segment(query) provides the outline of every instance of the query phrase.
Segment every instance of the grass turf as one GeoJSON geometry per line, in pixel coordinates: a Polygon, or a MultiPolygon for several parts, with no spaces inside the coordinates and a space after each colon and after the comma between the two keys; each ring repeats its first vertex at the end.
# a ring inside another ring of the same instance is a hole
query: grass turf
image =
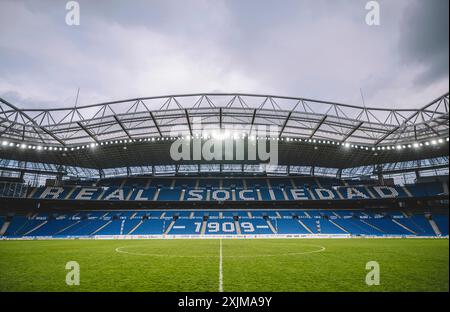
{"type": "MultiPolygon", "coordinates": [[[[261,239],[257,240],[223,240],[223,291],[449,291],[449,243],[447,239],[436,240],[426,239],[261,239]],[[365,277],[368,272],[365,267],[368,261],[377,261],[380,266],[380,277],[381,285],[368,287],[365,282],[365,277]]],[[[26,241],[0,241],[0,291],[217,291],[219,282],[219,239],[202,240],[80,240],[26,241]],[[80,286],[67,286],[65,282],[65,264],[73,260],[80,264],[80,286]]]]}

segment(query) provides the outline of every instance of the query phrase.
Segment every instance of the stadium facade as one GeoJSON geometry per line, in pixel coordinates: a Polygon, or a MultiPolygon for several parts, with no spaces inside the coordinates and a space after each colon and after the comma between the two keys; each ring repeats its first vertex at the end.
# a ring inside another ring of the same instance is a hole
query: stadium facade
{"type": "Polygon", "coordinates": [[[317,237],[448,237],[449,93],[417,109],[392,109],[372,108],[300,98],[242,94],[196,94],[141,98],[68,108],[44,109],[21,109],[0,97],[0,236],[5,239],[44,238],[98,238],[317,237]],[[262,156],[260,150],[273,150],[276,146],[276,159],[262,156]],[[212,156],[196,155],[195,147],[197,143],[202,151],[213,149],[212,156]],[[173,158],[174,146],[176,151],[188,147],[185,157],[173,158]]]}

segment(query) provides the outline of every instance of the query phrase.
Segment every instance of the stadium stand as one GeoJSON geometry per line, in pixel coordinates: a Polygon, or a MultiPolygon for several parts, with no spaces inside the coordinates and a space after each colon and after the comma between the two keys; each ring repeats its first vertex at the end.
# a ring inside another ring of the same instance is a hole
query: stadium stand
{"type": "Polygon", "coordinates": [[[212,94],[143,98],[67,108],[22,110],[0,98],[1,129],[0,150],[0,235],[1,239],[40,238],[76,238],[255,237],[448,237],[448,208],[449,190],[448,167],[448,125],[449,97],[448,93],[418,109],[398,110],[365,107],[299,98],[234,94],[212,94]],[[224,148],[212,161],[191,151],[181,162],[172,153],[177,145],[193,147],[195,142],[202,148],[210,143],[224,148]],[[250,157],[251,146],[276,146],[277,158],[275,163],[260,157],[250,157]],[[274,129],[270,134],[256,133],[259,126],[274,129]],[[145,105],[146,100],[158,102],[157,111],[145,105]],[[176,135],[171,132],[174,125],[186,128],[176,135]],[[200,119],[204,122],[198,130],[193,119],[200,119]],[[224,149],[236,145],[233,155],[224,149]],[[294,105],[288,110],[282,109],[289,102],[294,105]],[[227,134],[228,126],[234,130],[227,134]]]}
{"type": "Polygon", "coordinates": [[[439,236],[433,231],[430,221],[434,220],[438,226],[441,236],[448,236],[448,214],[436,214],[431,216],[426,213],[406,216],[398,212],[386,213],[382,215],[372,211],[353,211],[351,215],[343,215],[341,211],[323,210],[283,210],[266,210],[200,211],[187,210],[173,211],[168,210],[154,211],[101,211],[32,216],[14,215],[4,237],[8,238],[27,237],[86,237],[117,236],[188,235],[295,235],[306,236],[310,235],[355,236],[423,236],[432,237],[439,236]],[[250,218],[248,212],[252,213],[250,218]]]}
{"type": "Polygon", "coordinates": [[[448,216],[440,215],[433,215],[433,219],[436,223],[442,235],[447,236],[449,235],[449,230],[448,232],[449,225],[449,221],[448,216]]]}
{"type": "Polygon", "coordinates": [[[268,183],[271,187],[250,188],[247,183],[247,188],[243,188],[231,186],[224,187],[219,179],[185,179],[182,183],[177,180],[160,178],[155,182],[159,186],[142,187],[137,182],[132,182],[132,187],[126,187],[127,179],[110,179],[98,182],[103,187],[40,187],[28,189],[27,197],[35,199],[57,199],[62,200],[66,199],[83,200],[106,200],[185,201],[216,201],[251,200],[255,201],[316,200],[358,200],[365,199],[416,198],[449,195],[445,193],[443,182],[435,182],[401,186],[342,186],[338,181],[323,187],[306,187],[305,184],[295,183],[297,188],[287,185],[288,179],[252,179],[252,185],[262,185],[268,183]],[[194,187],[175,186],[180,184],[185,185],[197,185],[194,187]],[[201,180],[202,184],[198,184],[201,180]]]}

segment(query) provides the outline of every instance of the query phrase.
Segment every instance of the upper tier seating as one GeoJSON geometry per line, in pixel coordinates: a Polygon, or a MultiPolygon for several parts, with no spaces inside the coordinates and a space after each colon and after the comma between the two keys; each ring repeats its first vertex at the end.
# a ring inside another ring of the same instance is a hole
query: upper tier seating
{"type": "Polygon", "coordinates": [[[440,196],[444,195],[444,185],[436,182],[404,186],[339,186],[335,185],[317,186],[293,185],[294,178],[288,179],[265,179],[257,178],[240,180],[239,184],[233,184],[232,179],[224,183],[224,179],[203,178],[196,180],[195,186],[182,185],[174,179],[153,178],[150,184],[146,183],[145,186],[138,187],[138,183],[127,184],[128,179],[122,180],[123,184],[119,185],[98,187],[48,187],[28,188],[28,197],[35,199],[83,200],[124,201],[263,201],[302,201],[325,200],[371,200],[399,198],[440,196]]]}

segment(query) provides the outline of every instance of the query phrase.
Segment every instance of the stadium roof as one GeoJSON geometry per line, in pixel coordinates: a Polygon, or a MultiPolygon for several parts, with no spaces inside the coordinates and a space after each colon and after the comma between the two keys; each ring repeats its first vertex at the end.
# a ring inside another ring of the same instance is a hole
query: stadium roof
{"type": "Polygon", "coordinates": [[[217,94],[189,94],[138,98],[66,108],[40,109],[22,109],[0,97],[0,158],[42,162],[91,168],[104,168],[168,164],[173,163],[168,156],[171,143],[174,139],[173,128],[178,127],[180,137],[195,135],[198,129],[198,120],[210,132],[233,128],[250,138],[256,134],[256,129],[263,127],[276,127],[276,136],[280,141],[279,164],[308,165],[341,168],[372,164],[412,160],[448,155],[449,113],[449,93],[443,95],[420,108],[394,109],[374,108],[300,98],[266,95],[242,94],[217,94]],[[396,151],[396,147],[410,147],[414,144],[436,142],[448,140],[446,144],[408,151],[396,151]],[[350,151],[342,151],[342,146],[353,147],[350,151]]]}

